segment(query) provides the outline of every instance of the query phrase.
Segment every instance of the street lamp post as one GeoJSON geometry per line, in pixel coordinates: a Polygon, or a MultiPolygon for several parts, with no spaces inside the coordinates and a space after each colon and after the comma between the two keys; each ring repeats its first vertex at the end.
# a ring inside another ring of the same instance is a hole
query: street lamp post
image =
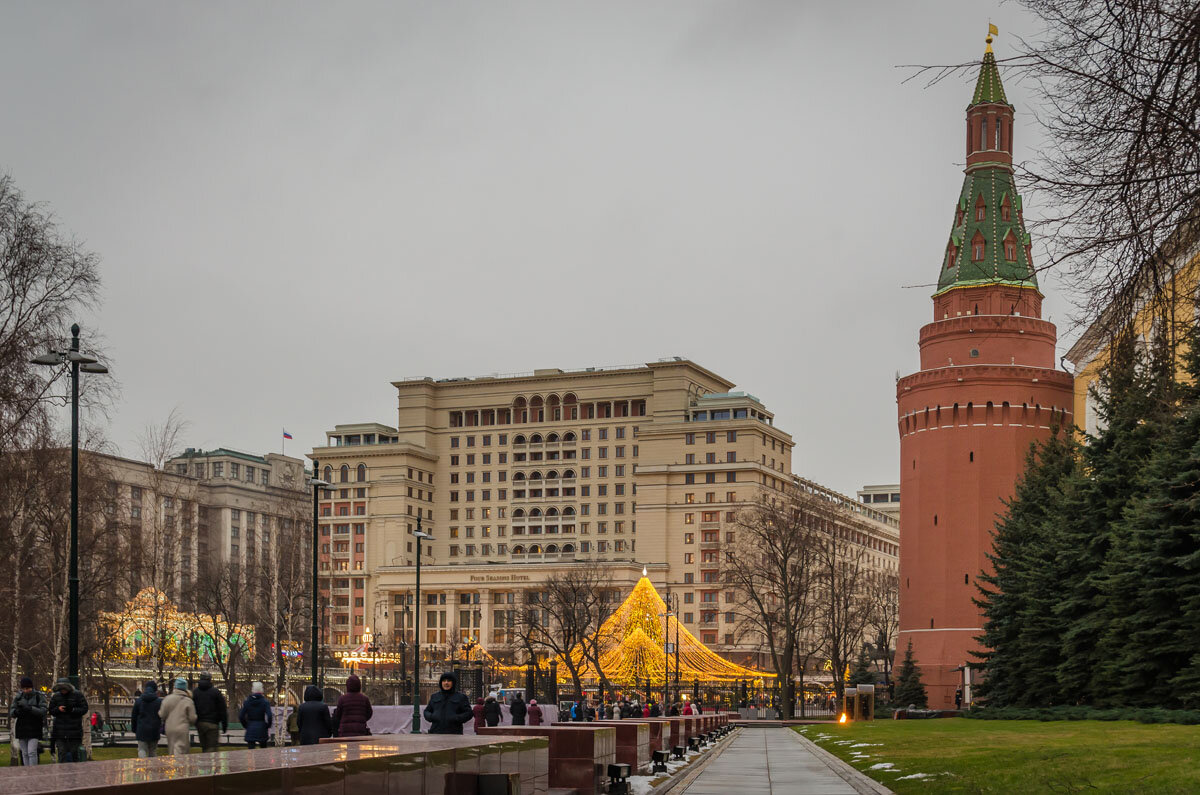
{"type": "Polygon", "coordinates": [[[318,459],[313,459],[313,476],[310,482],[313,490],[312,547],[311,638],[311,661],[312,683],[319,686],[319,651],[320,647],[318,610],[319,600],[319,493],[321,488],[330,484],[318,478],[319,464],[318,459]]]}
{"type": "Polygon", "coordinates": [[[72,338],[70,348],[65,351],[53,351],[34,358],[31,363],[48,366],[58,366],[69,363],[71,376],[71,439],[70,522],[68,585],[69,589],[69,616],[68,620],[69,646],[68,675],[73,686],[78,689],[80,685],[79,670],[79,597],[78,548],[79,414],[79,372],[99,374],[107,373],[108,369],[94,358],[80,353],[80,326],[74,323],[71,328],[72,338]]]}
{"type": "Polygon", "coordinates": [[[433,537],[422,530],[422,517],[418,512],[417,521],[417,529],[414,534],[417,544],[415,583],[414,628],[414,677],[413,700],[413,717],[412,734],[421,733],[421,716],[419,687],[420,665],[420,644],[419,640],[420,626],[420,578],[423,541],[433,537]]]}

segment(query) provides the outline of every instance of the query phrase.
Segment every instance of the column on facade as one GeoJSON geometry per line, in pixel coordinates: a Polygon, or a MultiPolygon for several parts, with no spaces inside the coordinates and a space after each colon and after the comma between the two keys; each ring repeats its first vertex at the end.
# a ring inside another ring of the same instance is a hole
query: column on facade
{"type": "Polygon", "coordinates": [[[492,593],[491,589],[487,589],[479,588],[480,600],[479,608],[480,618],[479,634],[481,644],[486,647],[492,642],[491,631],[492,627],[491,616],[491,607],[492,593]]]}

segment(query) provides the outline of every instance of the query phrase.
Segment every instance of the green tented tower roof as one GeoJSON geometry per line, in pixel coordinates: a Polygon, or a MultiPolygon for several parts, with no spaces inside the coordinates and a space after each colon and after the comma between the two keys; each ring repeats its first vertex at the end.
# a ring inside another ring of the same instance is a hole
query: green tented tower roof
{"type": "Polygon", "coordinates": [[[1008,104],[994,55],[989,45],[982,62],[971,105],[990,103],[999,103],[1008,104]]]}

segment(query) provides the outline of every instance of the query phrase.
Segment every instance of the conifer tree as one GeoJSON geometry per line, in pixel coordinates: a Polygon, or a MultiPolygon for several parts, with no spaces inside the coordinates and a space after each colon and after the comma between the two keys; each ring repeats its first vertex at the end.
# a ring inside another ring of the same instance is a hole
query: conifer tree
{"type": "Polygon", "coordinates": [[[1064,580],[1055,567],[1059,528],[1063,521],[1063,493],[1077,487],[1079,446],[1071,429],[1056,428],[1044,442],[1031,446],[1024,473],[1003,517],[997,522],[991,554],[992,571],[979,573],[981,597],[975,601],[984,613],[984,633],[978,639],[986,651],[979,653],[987,673],[977,692],[996,706],[1029,706],[1055,703],[1056,670],[1060,662],[1060,639],[1064,630],[1052,607],[1061,600],[1064,580]]]}
{"type": "Polygon", "coordinates": [[[1124,333],[1113,343],[1111,361],[1094,393],[1104,428],[1091,438],[1083,451],[1082,466],[1087,478],[1079,479],[1080,488],[1065,492],[1054,570],[1064,576],[1065,589],[1054,611],[1062,627],[1061,660],[1057,668],[1057,696],[1067,703],[1094,703],[1097,689],[1107,684],[1099,675],[1102,661],[1100,643],[1107,624],[1104,596],[1106,565],[1125,508],[1144,491],[1143,469],[1169,416],[1175,379],[1159,350],[1151,360],[1142,355],[1131,333],[1124,333]]]}
{"type": "Polygon", "coordinates": [[[921,678],[920,672],[913,659],[912,644],[910,639],[897,679],[894,699],[896,704],[902,707],[912,706],[923,709],[927,707],[927,694],[921,678]]]}
{"type": "Polygon", "coordinates": [[[876,681],[876,674],[870,670],[870,663],[864,649],[859,655],[856,661],[854,670],[852,671],[847,684],[852,686],[862,684],[874,684],[876,681]]]}
{"type": "Polygon", "coordinates": [[[1178,385],[1180,411],[1157,442],[1144,474],[1145,491],[1127,506],[1113,536],[1102,583],[1104,631],[1099,648],[1101,662],[1094,688],[1096,703],[1104,705],[1180,707],[1183,701],[1177,687],[1187,683],[1185,671],[1200,650],[1200,517],[1200,339],[1193,335],[1184,361],[1191,382],[1178,385]]]}

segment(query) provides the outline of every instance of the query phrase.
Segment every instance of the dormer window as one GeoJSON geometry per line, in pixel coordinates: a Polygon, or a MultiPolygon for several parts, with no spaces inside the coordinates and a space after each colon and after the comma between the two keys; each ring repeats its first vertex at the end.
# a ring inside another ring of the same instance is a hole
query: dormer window
{"type": "Polygon", "coordinates": [[[1011,221],[1011,204],[1006,194],[1001,206],[1001,221],[1011,221]]]}
{"type": "Polygon", "coordinates": [[[975,220],[978,222],[984,221],[986,213],[986,205],[981,194],[977,202],[975,210],[975,220]]]}
{"type": "Polygon", "coordinates": [[[947,263],[947,269],[955,268],[957,251],[955,247],[951,245],[948,250],[947,263]]]}
{"type": "Polygon", "coordinates": [[[1011,235],[1004,240],[1004,249],[1005,259],[1008,261],[1015,261],[1017,256],[1017,248],[1015,239],[1011,235]]]}
{"type": "Polygon", "coordinates": [[[977,234],[972,242],[972,260],[977,262],[983,260],[985,255],[985,242],[983,237],[981,234],[977,234]]]}

